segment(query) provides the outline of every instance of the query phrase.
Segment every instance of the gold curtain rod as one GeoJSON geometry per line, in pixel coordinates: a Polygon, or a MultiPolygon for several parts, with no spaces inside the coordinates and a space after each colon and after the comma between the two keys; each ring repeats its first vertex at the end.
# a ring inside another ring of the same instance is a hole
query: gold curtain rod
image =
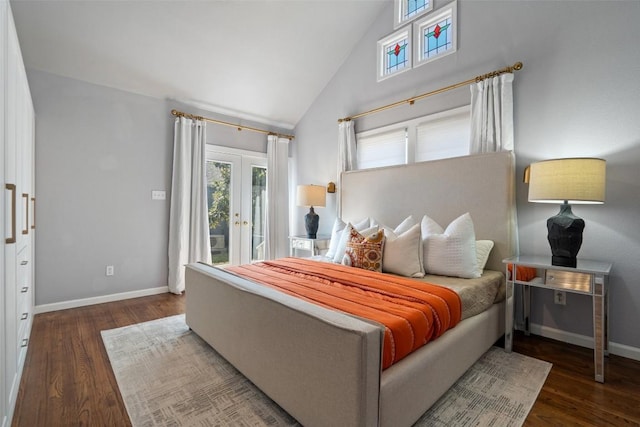
{"type": "Polygon", "coordinates": [[[183,112],[174,109],[170,111],[173,116],[189,118],[195,120],[200,120],[226,126],[235,127],[239,131],[244,130],[248,130],[269,135],[272,135],[293,140],[294,136],[293,135],[283,134],[278,133],[248,126],[240,125],[232,123],[214,119],[208,118],[187,113],[183,112]]]}
{"type": "Polygon", "coordinates": [[[407,99],[393,103],[367,111],[351,116],[339,119],[338,118],[338,123],[345,121],[354,120],[361,117],[389,109],[406,104],[413,105],[418,100],[464,86],[506,73],[511,73],[517,70],[521,70],[523,66],[522,62],[517,62],[512,66],[510,66],[481,75],[475,77],[471,79],[448,86],[407,99]]]}

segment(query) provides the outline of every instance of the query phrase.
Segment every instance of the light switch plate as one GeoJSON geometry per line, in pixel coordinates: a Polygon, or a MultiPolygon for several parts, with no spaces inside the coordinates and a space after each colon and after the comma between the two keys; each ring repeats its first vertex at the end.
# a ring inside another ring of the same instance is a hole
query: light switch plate
{"type": "Polygon", "coordinates": [[[163,190],[152,190],[152,200],[166,200],[166,192],[163,190]]]}

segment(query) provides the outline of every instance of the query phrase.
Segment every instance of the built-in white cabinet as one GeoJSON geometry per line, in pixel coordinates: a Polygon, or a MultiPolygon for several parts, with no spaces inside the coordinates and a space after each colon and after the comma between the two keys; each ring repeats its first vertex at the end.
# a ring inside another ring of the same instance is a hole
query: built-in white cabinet
{"type": "Polygon", "coordinates": [[[3,184],[3,196],[0,201],[0,209],[2,213],[2,227],[4,235],[0,252],[0,279],[2,283],[0,297],[0,381],[2,385],[0,392],[0,426],[7,426],[11,424],[29,340],[33,316],[34,298],[34,247],[35,217],[34,140],[35,132],[34,111],[25,69],[9,2],[5,0],[0,0],[0,136],[2,143],[0,154],[0,174],[3,184]]]}

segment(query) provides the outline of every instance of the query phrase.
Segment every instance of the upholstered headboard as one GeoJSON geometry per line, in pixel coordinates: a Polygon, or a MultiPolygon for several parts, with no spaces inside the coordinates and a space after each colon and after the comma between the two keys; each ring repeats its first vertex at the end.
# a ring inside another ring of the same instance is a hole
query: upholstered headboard
{"type": "Polygon", "coordinates": [[[346,221],[356,221],[368,216],[394,227],[411,213],[418,222],[426,214],[445,228],[453,220],[468,211],[472,218],[477,239],[492,239],[495,244],[486,268],[503,272],[502,259],[516,254],[517,247],[517,234],[514,181],[514,160],[512,151],[473,155],[406,165],[345,172],[341,178],[341,209],[340,216],[346,221]]]}

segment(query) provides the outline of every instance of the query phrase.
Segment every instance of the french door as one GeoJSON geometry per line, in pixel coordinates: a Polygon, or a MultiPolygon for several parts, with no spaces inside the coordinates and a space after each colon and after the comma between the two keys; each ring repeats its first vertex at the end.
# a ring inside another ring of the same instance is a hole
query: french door
{"type": "Polygon", "coordinates": [[[267,163],[266,157],[260,153],[254,153],[208,146],[207,151],[207,186],[209,223],[212,257],[212,263],[217,265],[228,264],[235,265],[244,264],[264,259],[264,233],[266,206],[266,185],[267,163]]]}

